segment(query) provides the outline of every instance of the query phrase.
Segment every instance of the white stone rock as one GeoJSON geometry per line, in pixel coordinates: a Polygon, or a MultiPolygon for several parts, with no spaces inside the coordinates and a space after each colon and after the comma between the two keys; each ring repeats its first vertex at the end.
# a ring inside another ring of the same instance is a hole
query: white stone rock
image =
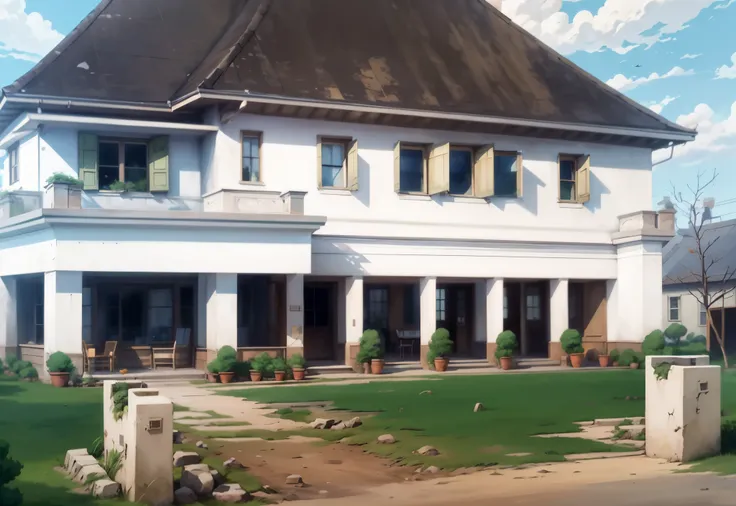
{"type": "Polygon", "coordinates": [[[224,461],[223,465],[226,469],[227,468],[241,469],[245,467],[239,461],[234,458],[230,458],[225,461],[224,461]]]}
{"type": "Polygon", "coordinates": [[[225,484],[217,487],[212,494],[214,499],[226,503],[241,503],[250,500],[250,495],[238,484],[225,484]]]}
{"type": "Polygon", "coordinates": [[[330,430],[343,430],[347,428],[346,424],[344,422],[340,422],[330,427],[330,430]]]}
{"type": "Polygon", "coordinates": [[[332,419],[328,419],[318,418],[309,424],[311,428],[316,429],[330,429],[334,425],[341,422],[332,419]]]}
{"type": "Polygon", "coordinates": [[[76,457],[81,456],[88,455],[88,450],[83,448],[84,449],[72,449],[67,451],[65,456],[64,467],[67,472],[71,472],[71,467],[76,457]]]}
{"type": "Polygon", "coordinates": [[[289,475],[286,479],[286,484],[289,485],[297,485],[303,483],[302,477],[300,475],[296,474],[291,474],[293,475],[289,475]]]}
{"type": "Polygon", "coordinates": [[[173,454],[173,467],[182,467],[188,465],[201,463],[201,459],[200,455],[195,452],[190,452],[178,451],[173,454]]]}
{"type": "Polygon", "coordinates": [[[395,444],[396,440],[394,436],[390,434],[385,434],[383,435],[382,435],[377,438],[377,442],[380,444],[395,444]]]}
{"type": "Polygon", "coordinates": [[[180,482],[181,486],[189,488],[199,496],[206,496],[212,493],[214,486],[214,479],[209,471],[195,470],[197,471],[189,471],[184,469],[180,482]]]}
{"type": "Polygon", "coordinates": [[[214,470],[210,470],[210,473],[212,476],[216,487],[217,486],[224,484],[225,480],[223,476],[219,473],[219,471],[212,469],[214,470]]]}
{"type": "Polygon", "coordinates": [[[428,474],[435,474],[441,471],[440,470],[437,466],[430,466],[425,469],[421,472],[428,474]]]}
{"type": "Polygon", "coordinates": [[[91,492],[93,496],[108,499],[114,498],[118,496],[120,492],[120,484],[114,481],[107,479],[102,479],[94,482],[92,486],[92,490],[91,492]]]}
{"type": "Polygon", "coordinates": [[[83,484],[88,482],[93,477],[98,477],[102,478],[107,479],[108,477],[104,469],[98,464],[94,464],[92,465],[88,465],[80,468],[73,478],[76,481],[83,484]]]}
{"type": "Polygon", "coordinates": [[[207,449],[208,447],[208,445],[202,441],[197,441],[196,443],[196,447],[198,448],[207,449]]]}
{"type": "Polygon", "coordinates": [[[175,500],[176,504],[184,505],[196,503],[198,501],[198,497],[194,491],[187,487],[183,487],[178,489],[174,492],[175,500]]]}
{"type": "Polygon", "coordinates": [[[98,464],[97,459],[90,455],[79,455],[72,458],[70,473],[73,478],[76,475],[82,467],[91,465],[98,464]]]}
{"type": "Polygon", "coordinates": [[[476,403],[474,407],[474,412],[476,412],[476,413],[484,410],[484,407],[482,403],[476,403]]]}
{"type": "Polygon", "coordinates": [[[424,456],[435,456],[439,455],[439,451],[433,447],[428,445],[423,447],[416,451],[416,453],[417,453],[424,456]]]}
{"type": "Polygon", "coordinates": [[[198,472],[211,472],[211,471],[208,465],[203,463],[199,463],[201,464],[192,464],[184,466],[184,470],[191,472],[197,473],[198,472]]]}
{"type": "Polygon", "coordinates": [[[355,417],[345,422],[344,423],[346,428],[354,428],[358,427],[362,425],[362,421],[359,417],[355,417]]]}

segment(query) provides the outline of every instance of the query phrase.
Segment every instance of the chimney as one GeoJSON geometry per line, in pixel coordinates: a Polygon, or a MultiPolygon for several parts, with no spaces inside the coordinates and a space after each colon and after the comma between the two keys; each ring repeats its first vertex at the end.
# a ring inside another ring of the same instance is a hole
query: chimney
{"type": "Polygon", "coordinates": [[[495,8],[500,11],[502,10],[502,1],[504,0],[486,0],[489,4],[495,8]]]}

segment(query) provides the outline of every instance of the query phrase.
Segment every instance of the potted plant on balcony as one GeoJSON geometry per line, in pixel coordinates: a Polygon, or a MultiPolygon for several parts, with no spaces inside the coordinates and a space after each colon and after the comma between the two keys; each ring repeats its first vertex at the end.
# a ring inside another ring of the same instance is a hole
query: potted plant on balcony
{"type": "Polygon", "coordinates": [[[46,205],[52,208],[62,208],[81,209],[81,194],[83,185],[83,181],[73,176],[64,173],[56,172],[49,177],[46,181],[45,191],[47,196],[46,205]]]}
{"type": "Polygon", "coordinates": [[[128,182],[123,182],[118,180],[114,180],[108,187],[108,191],[116,193],[121,193],[130,192],[135,190],[135,184],[128,182]]]}
{"type": "Polygon", "coordinates": [[[560,340],[562,348],[570,358],[571,365],[575,368],[581,368],[584,356],[584,350],[582,344],[582,336],[576,329],[567,329],[562,334],[560,340]]]}
{"type": "Polygon", "coordinates": [[[273,359],[265,352],[250,360],[250,373],[251,381],[257,382],[262,381],[263,378],[268,376],[271,371],[273,371],[273,359]]]}
{"type": "Polygon", "coordinates": [[[284,359],[279,357],[273,359],[272,366],[274,371],[274,375],[275,381],[280,382],[285,381],[288,371],[288,365],[284,359]]]}
{"type": "Polygon", "coordinates": [[[437,371],[440,372],[444,372],[447,370],[449,363],[449,356],[452,351],[453,343],[450,338],[450,334],[448,330],[443,328],[439,328],[432,334],[427,355],[427,363],[437,371]]]}
{"type": "Polygon", "coordinates": [[[496,341],[496,349],[495,356],[499,363],[500,367],[504,370],[509,370],[513,368],[513,355],[518,346],[518,341],[516,336],[511,330],[505,330],[498,335],[496,341]]]}
{"type": "Polygon", "coordinates": [[[377,330],[369,329],[364,331],[360,339],[357,360],[358,364],[362,364],[363,370],[366,375],[372,372],[375,374],[381,374],[384,366],[383,355],[381,347],[380,336],[377,330]]]}
{"type": "Polygon", "coordinates": [[[67,387],[71,373],[75,370],[75,366],[69,356],[62,352],[55,352],[49,356],[46,365],[50,375],[52,385],[56,387],[67,387]]]}
{"type": "Polygon", "coordinates": [[[294,354],[288,359],[288,364],[291,369],[293,377],[295,381],[303,381],[305,378],[306,366],[306,362],[304,358],[301,354],[294,354]]]}

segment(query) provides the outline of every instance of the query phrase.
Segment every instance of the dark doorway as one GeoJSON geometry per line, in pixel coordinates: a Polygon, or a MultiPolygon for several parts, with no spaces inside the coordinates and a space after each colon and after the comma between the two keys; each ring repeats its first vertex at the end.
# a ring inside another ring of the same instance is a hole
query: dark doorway
{"type": "Polygon", "coordinates": [[[336,314],[336,283],[306,283],[304,297],[304,351],[306,360],[336,360],[336,345],[337,341],[336,334],[337,329],[336,314]]]}
{"type": "Polygon", "coordinates": [[[388,339],[390,330],[389,317],[389,287],[382,285],[373,285],[364,287],[364,329],[378,330],[385,350],[388,339]]]}
{"type": "Polygon", "coordinates": [[[529,357],[549,357],[548,306],[548,282],[536,282],[524,283],[523,287],[524,293],[524,322],[525,328],[522,334],[522,354],[529,357]]]}
{"type": "Polygon", "coordinates": [[[464,357],[470,357],[474,355],[473,336],[473,312],[474,296],[473,285],[463,284],[444,285],[437,286],[436,305],[436,328],[444,328],[448,330],[454,343],[454,355],[464,357]]]}

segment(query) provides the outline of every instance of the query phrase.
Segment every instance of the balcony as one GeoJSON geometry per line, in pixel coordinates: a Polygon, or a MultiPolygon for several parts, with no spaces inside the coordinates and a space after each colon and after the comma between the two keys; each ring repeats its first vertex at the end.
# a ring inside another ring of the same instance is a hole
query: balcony
{"type": "Polygon", "coordinates": [[[661,210],[659,211],[640,211],[619,216],[619,230],[612,235],[614,244],[619,244],[636,240],[658,240],[666,242],[675,235],[676,222],[674,210],[661,210]]]}

